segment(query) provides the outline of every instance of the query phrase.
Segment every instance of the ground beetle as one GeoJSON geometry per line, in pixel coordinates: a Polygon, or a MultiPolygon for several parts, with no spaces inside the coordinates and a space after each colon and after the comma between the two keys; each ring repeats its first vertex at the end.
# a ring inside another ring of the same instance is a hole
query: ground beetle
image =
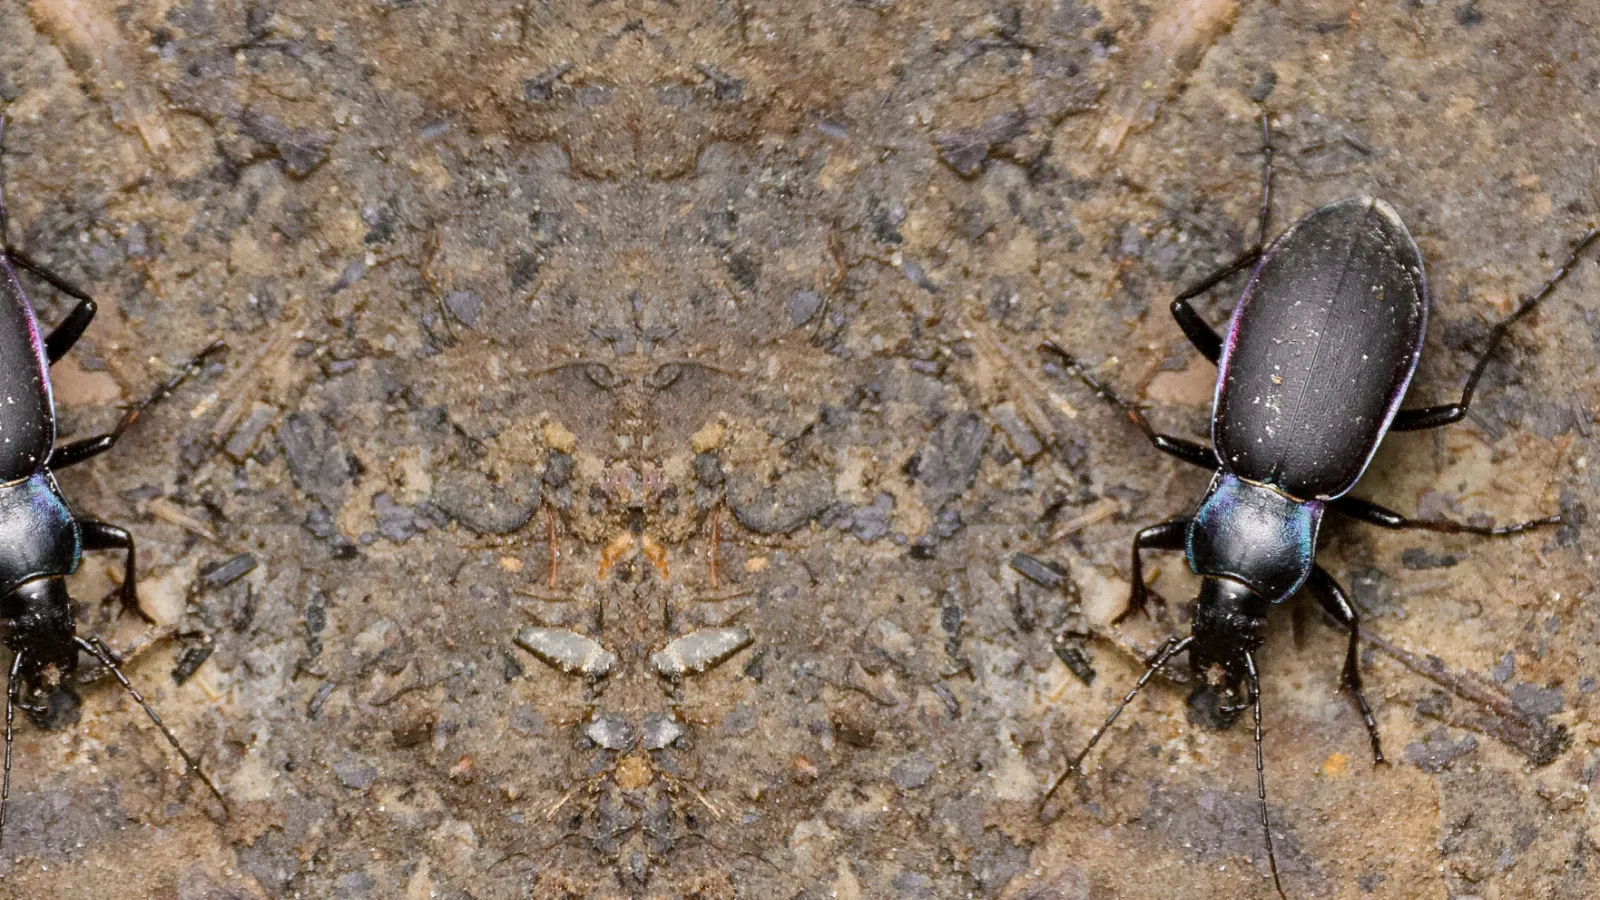
{"type": "Polygon", "coordinates": [[[1184,550],[1190,569],[1202,578],[1189,637],[1169,637],[1148,660],[1146,671],[1049,790],[1046,804],[1161,665],[1185,650],[1196,681],[1193,707],[1212,710],[1225,723],[1248,706],[1253,712],[1261,820],[1274,887],[1283,895],[1270,835],[1262,760],[1259,679],[1254,653],[1262,644],[1268,610],[1304,589],[1350,633],[1342,677],[1366,724],[1376,764],[1384,761],[1376,724],[1362,690],[1358,662],[1359,620],[1346,592],[1314,559],[1319,526],[1326,510],[1382,527],[1505,536],[1560,522],[1559,515],[1499,528],[1408,517],[1349,495],[1387,432],[1435,428],[1464,418],[1486,365],[1510,327],[1550,294],[1597,235],[1586,234],[1554,276],[1493,328],[1456,404],[1400,410],[1423,346],[1429,300],[1420,252],[1392,206],[1367,196],[1344,200],[1313,210],[1263,249],[1270,206],[1271,134],[1263,116],[1264,162],[1260,229],[1256,246],[1176,299],[1170,309],[1191,344],[1218,367],[1210,447],[1154,431],[1136,407],[1118,398],[1052,341],[1044,344],[1104,399],[1122,409],[1159,450],[1216,473],[1195,514],[1143,529],[1133,541],[1130,610],[1142,607],[1147,599],[1140,550],[1184,550]],[[1225,338],[1211,328],[1188,301],[1250,265],[1254,271],[1234,311],[1225,338]]]}
{"type": "Polygon", "coordinates": [[[113,652],[100,637],[77,635],[65,578],[77,570],[83,550],[124,550],[127,554],[119,597],[125,609],[138,611],[134,543],[130,534],[118,526],[77,515],[62,496],[53,473],[108,451],[143,411],[166,396],[223,345],[212,344],[148,399],[128,411],[113,431],[60,446],[55,445],[55,414],[48,368],[69,351],[94,318],[97,306],[89,296],[6,243],[7,219],[3,195],[0,191],[0,377],[7,398],[0,406],[0,640],[14,653],[8,670],[3,784],[0,788],[0,841],[3,837],[9,795],[15,708],[44,714],[37,700],[52,685],[65,685],[78,668],[80,651],[93,657],[128,691],[207,788],[227,807],[218,789],[124,675],[113,652]],[[11,264],[37,275],[78,302],[72,312],[43,339],[34,313],[11,264]]]}

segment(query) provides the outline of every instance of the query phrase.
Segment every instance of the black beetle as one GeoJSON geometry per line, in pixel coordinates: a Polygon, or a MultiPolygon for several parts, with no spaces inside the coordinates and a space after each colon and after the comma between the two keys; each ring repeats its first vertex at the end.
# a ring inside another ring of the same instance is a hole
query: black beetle
{"type": "MultiPolygon", "coordinates": [[[[1274,887],[1283,896],[1268,823],[1262,760],[1259,679],[1254,653],[1261,645],[1269,609],[1305,589],[1350,635],[1342,677],[1368,728],[1375,764],[1384,762],[1377,726],[1363,693],[1358,665],[1359,619],[1342,586],[1314,561],[1319,527],[1326,510],[1383,527],[1503,536],[1561,522],[1559,515],[1501,527],[1408,518],[1371,502],[1349,496],[1387,432],[1434,428],[1464,418],[1486,365],[1510,327],[1552,292],[1597,234],[1585,235],[1553,277],[1495,326],[1456,403],[1410,410],[1399,409],[1422,352],[1429,301],[1421,254],[1395,210],[1384,201],[1360,196],[1316,208],[1263,249],[1260,244],[1174,300],[1170,310],[1192,344],[1219,368],[1212,415],[1212,447],[1155,432],[1136,407],[1121,400],[1051,341],[1044,344],[1105,400],[1119,406],[1160,450],[1216,473],[1196,512],[1141,530],[1133,542],[1130,611],[1146,603],[1140,550],[1182,550],[1201,582],[1189,637],[1169,637],[1151,657],[1142,676],[1044,796],[1047,803],[1161,665],[1187,649],[1196,685],[1191,705],[1202,710],[1208,700],[1225,724],[1246,707],[1253,711],[1261,820],[1274,887]],[[1253,263],[1253,272],[1223,338],[1190,306],[1189,300],[1253,263]]],[[[1259,240],[1265,240],[1270,203],[1271,145],[1267,120],[1263,116],[1264,168],[1259,240]]]]}
{"type": "Polygon", "coordinates": [[[0,380],[6,395],[0,406],[0,639],[14,655],[8,670],[3,784],[0,788],[0,837],[3,841],[10,786],[14,716],[17,706],[39,715],[47,711],[34,701],[52,686],[66,686],[79,667],[79,652],[88,653],[125,688],[210,791],[227,807],[219,790],[121,671],[116,656],[100,637],[78,635],[65,579],[77,570],[84,550],[126,550],[123,581],[118,592],[124,608],[138,612],[134,541],[123,528],[75,514],[61,493],[53,473],[108,451],[142,412],[166,396],[223,344],[212,344],[149,398],[128,411],[113,431],[60,446],[55,445],[55,417],[49,367],[67,353],[92,321],[97,304],[86,294],[6,243],[7,219],[2,188],[0,191],[0,380]],[[36,274],[78,301],[72,312],[44,338],[11,264],[36,274]]]}

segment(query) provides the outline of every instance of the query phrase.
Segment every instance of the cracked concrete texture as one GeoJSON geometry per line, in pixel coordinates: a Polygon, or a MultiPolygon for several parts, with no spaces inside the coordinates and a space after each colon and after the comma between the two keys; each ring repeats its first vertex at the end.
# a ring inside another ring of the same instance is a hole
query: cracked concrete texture
{"type": "MultiPolygon", "coordinates": [[[[1051,335],[1175,434],[1205,437],[1212,375],[1166,314],[1166,300],[1254,239],[1260,108],[1276,125],[1275,227],[1326,201],[1369,192],[1396,205],[1428,259],[1434,318],[1410,406],[1453,398],[1490,323],[1544,279],[1599,211],[1592,121],[1600,11],[1585,4],[1120,2],[952,3],[173,3],[0,0],[0,72],[12,241],[95,293],[102,313],[55,377],[64,438],[92,434],[214,336],[231,350],[104,457],[61,478],[76,506],[134,531],[148,606],[184,611],[181,623],[153,630],[91,602],[116,584],[115,560],[92,554],[74,585],[84,623],[133,656],[130,673],[221,781],[234,807],[225,819],[112,685],[86,687],[76,720],[20,731],[0,896],[301,897],[878,897],[1135,898],[1268,896],[1248,728],[1212,732],[1187,721],[1184,686],[1158,679],[1109,735],[1047,822],[1036,815],[1044,789],[1136,676],[1135,656],[1187,622],[1183,605],[1104,628],[1126,597],[1131,533],[1192,508],[1206,477],[1162,456],[1034,349],[1051,335]],[[529,624],[585,635],[617,660],[603,681],[557,671],[514,643],[529,624]],[[737,627],[754,642],[703,674],[664,680],[650,655],[695,630],[737,627]],[[179,686],[170,672],[208,634],[215,651],[179,686]],[[232,581],[201,575],[247,551],[258,564],[232,581]]],[[[1393,765],[1373,770],[1360,719],[1337,687],[1344,639],[1298,603],[1277,613],[1262,660],[1271,812],[1285,884],[1292,897],[1586,897],[1600,856],[1594,584],[1600,273],[1586,263],[1491,366],[1469,423],[1388,440],[1358,492],[1408,512],[1512,521],[1562,511],[1566,525],[1507,541],[1331,526],[1319,559],[1348,586],[1380,644],[1364,654],[1365,678],[1393,765]]],[[[1194,591],[1179,558],[1151,555],[1154,587],[1177,602],[1194,591]]],[[[63,298],[29,281],[42,320],[59,321],[63,298]]],[[[1236,282],[1199,305],[1214,324],[1231,309],[1236,282]]]]}

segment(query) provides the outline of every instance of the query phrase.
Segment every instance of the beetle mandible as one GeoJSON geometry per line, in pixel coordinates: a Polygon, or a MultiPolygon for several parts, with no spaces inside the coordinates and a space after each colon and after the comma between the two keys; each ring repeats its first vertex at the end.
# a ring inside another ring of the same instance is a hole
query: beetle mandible
{"type": "MultiPolygon", "coordinates": [[[[98,309],[93,299],[6,242],[7,220],[3,192],[0,188],[0,386],[6,401],[0,404],[0,639],[13,654],[7,678],[3,780],[0,784],[0,836],[3,840],[9,798],[15,708],[44,712],[34,701],[49,685],[66,684],[78,668],[80,651],[96,659],[133,697],[195,774],[227,809],[220,791],[122,672],[115,654],[100,637],[78,635],[65,580],[78,569],[83,550],[125,550],[124,577],[118,593],[125,609],[139,611],[135,575],[135,544],[126,529],[75,513],[60,492],[54,473],[108,451],[145,410],[165,397],[224,345],[214,342],[146,400],[130,409],[111,432],[56,446],[55,410],[48,368],[64,356],[88,327],[98,309]],[[78,301],[71,313],[42,339],[35,313],[17,278],[14,262],[78,301]]],[[[5,118],[0,116],[0,139],[4,135],[5,118]]]]}
{"type": "Polygon", "coordinates": [[[1376,764],[1384,761],[1378,729],[1362,688],[1358,664],[1359,618],[1343,587],[1314,560],[1319,527],[1326,511],[1387,528],[1506,536],[1561,522],[1559,515],[1498,527],[1403,516],[1378,504],[1349,496],[1387,432],[1435,428],[1464,418],[1488,362],[1510,328],[1553,292],[1598,234],[1590,230],[1548,282],[1493,327],[1456,403],[1405,410],[1400,408],[1421,354],[1430,302],[1420,253],[1394,207],[1379,199],[1358,196],[1314,209],[1265,247],[1271,196],[1272,148],[1269,120],[1263,115],[1263,186],[1257,245],[1174,300],[1170,310],[1191,344],[1218,367],[1209,446],[1154,431],[1135,406],[1120,399],[1051,340],[1043,344],[1105,400],[1119,407],[1159,450],[1215,473],[1196,512],[1143,529],[1133,539],[1130,612],[1147,600],[1140,551],[1181,549],[1200,583],[1190,636],[1168,638],[1150,657],[1142,676],[1047,791],[1045,805],[1159,668],[1185,650],[1197,686],[1226,718],[1247,708],[1253,712],[1258,797],[1273,886],[1284,897],[1271,838],[1263,768],[1259,673],[1256,660],[1269,610],[1303,590],[1350,633],[1342,679],[1364,719],[1376,764]],[[1254,267],[1224,336],[1217,333],[1188,302],[1235,273],[1254,267]]]}

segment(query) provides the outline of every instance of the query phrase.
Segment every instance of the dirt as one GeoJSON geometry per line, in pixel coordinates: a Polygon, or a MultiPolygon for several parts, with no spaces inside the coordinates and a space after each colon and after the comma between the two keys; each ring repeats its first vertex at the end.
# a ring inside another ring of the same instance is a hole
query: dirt
{"type": "MultiPolygon", "coordinates": [[[[1148,554],[1153,586],[1172,603],[1108,626],[1127,598],[1132,533],[1194,508],[1208,476],[1162,455],[1037,348],[1051,336],[1175,435],[1204,439],[1213,377],[1166,312],[1167,300],[1255,240],[1261,110],[1275,126],[1274,230],[1332,199],[1370,192],[1394,203],[1425,253],[1435,306],[1411,406],[1453,400],[1491,323],[1550,274],[1600,211],[1595,164],[1600,9],[1586,3],[1063,0],[1020,4],[853,2],[127,2],[0,0],[0,72],[10,241],[97,296],[101,313],[55,377],[62,441],[95,434],[215,337],[230,347],[107,455],[61,475],[76,507],[133,531],[149,625],[96,601],[119,581],[121,557],[92,553],[72,583],[81,622],[129,656],[128,673],[223,787],[229,810],[210,799],[114,682],[101,680],[19,732],[0,895],[19,898],[988,897],[1019,899],[1270,897],[1248,722],[1220,731],[1189,720],[1186,685],[1157,677],[1040,819],[1043,792],[1137,676],[1140,656],[1186,625],[1195,584],[1176,555],[1148,554]]],[[[1338,687],[1345,637],[1300,600],[1275,611],[1262,655],[1268,807],[1284,886],[1292,898],[1580,898],[1594,895],[1600,853],[1597,542],[1600,271],[1586,261],[1493,363],[1467,423],[1389,438],[1356,493],[1419,515],[1511,521],[1562,512],[1565,524],[1503,541],[1329,523],[1319,560],[1347,586],[1374,636],[1362,666],[1390,762],[1375,769],[1359,714],[1338,687]]],[[[28,280],[41,320],[59,322],[69,301],[28,280]]],[[[1198,304],[1219,325],[1240,289],[1236,278],[1198,304]]]]}

